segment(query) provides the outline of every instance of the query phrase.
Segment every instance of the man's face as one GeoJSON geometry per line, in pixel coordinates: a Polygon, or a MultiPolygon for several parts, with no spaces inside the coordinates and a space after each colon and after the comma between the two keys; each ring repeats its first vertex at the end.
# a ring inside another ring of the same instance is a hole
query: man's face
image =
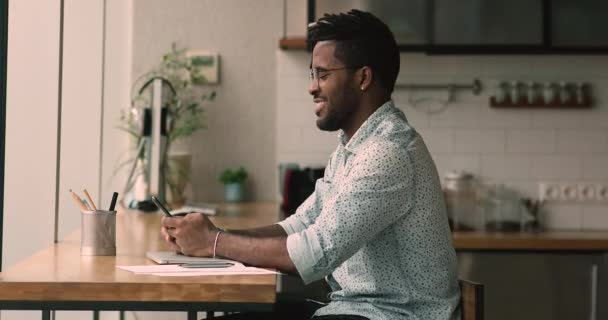
{"type": "Polygon", "coordinates": [[[334,131],[345,128],[348,124],[356,110],[359,98],[353,77],[353,70],[345,67],[351,67],[345,65],[334,56],[335,47],[335,43],[331,41],[321,41],[316,44],[313,50],[312,56],[311,67],[317,70],[317,78],[311,79],[308,91],[312,95],[315,106],[314,111],[318,118],[316,122],[319,129],[325,131],[334,131]]]}

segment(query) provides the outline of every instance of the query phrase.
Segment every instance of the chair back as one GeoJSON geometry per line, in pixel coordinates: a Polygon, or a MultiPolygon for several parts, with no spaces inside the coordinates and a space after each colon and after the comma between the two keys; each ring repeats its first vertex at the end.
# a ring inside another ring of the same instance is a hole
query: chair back
{"type": "Polygon", "coordinates": [[[459,284],[461,292],[461,320],[484,320],[484,285],[479,283],[472,282],[467,280],[463,280],[459,279],[459,284]]]}

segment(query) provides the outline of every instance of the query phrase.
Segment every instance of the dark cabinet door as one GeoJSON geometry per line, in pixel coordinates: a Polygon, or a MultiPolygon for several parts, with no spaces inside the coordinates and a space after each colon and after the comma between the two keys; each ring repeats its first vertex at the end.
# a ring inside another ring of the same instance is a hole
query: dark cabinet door
{"type": "Polygon", "coordinates": [[[435,0],[433,14],[433,34],[432,43],[438,45],[541,45],[543,41],[542,21],[543,15],[542,0],[435,0]]]}
{"type": "Polygon", "coordinates": [[[500,252],[458,252],[459,277],[485,284],[485,319],[502,320],[512,319],[527,320],[558,320],[585,319],[595,320],[604,319],[606,314],[603,308],[606,283],[599,281],[605,276],[605,256],[600,254],[584,253],[500,252]]]}
{"type": "Polygon", "coordinates": [[[400,46],[417,45],[424,45],[428,44],[428,16],[429,0],[320,0],[316,0],[315,7],[315,18],[321,17],[326,13],[335,13],[346,12],[352,9],[356,9],[371,12],[387,24],[395,36],[397,42],[400,46]]]}
{"type": "Polygon", "coordinates": [[[608,47],[608,1],[604,0],[552,0],[551,5],[551,30],[552,46],[557,47],[608,47]]]}

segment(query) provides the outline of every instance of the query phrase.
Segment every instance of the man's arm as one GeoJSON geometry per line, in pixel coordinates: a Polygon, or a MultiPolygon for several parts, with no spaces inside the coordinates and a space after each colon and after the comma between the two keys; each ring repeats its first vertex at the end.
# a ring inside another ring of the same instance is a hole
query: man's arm
{"type": "MultiPolygon", "coordinates": [[[[283,235],[275,236],[251,236],[239,234],[235,234],[231,232],[223,232],[219,235],[216,247],[216,255],[245,263],[253,266],[275,268],[284,272],[292,274],[297,274],[297,270],[290,257],[286,245],[287,236],[283,230],[283,235]]],[[[282,229],[278,224],[276,227],[282,229]]]]}
{"type": "Polygon", "coordinates": [[[234,229],[226,230],[233,234],[252,237],[274,237],[287,236],[287,234],[281,226],[277,224],[272,224],[274,225],[269,225],[257,228],[245,229],[234,229]]]}
{"type": "Polygon", "coordinates": [[[298,273],[290,257],[286,245],[287,235],[281,226],[275,225],[254,229],[236,231],[245,234],[236,234],[231,231],[223,232],[215,227],[208,217],[202,214],[189,214],[184,217],[163,217],[161,231],[164,238],[174,249],[186,255],[208,257],[213,255],[215,246],[215,255],[243,262],[254,266],[275,268],[287,273],[298,273]]]}

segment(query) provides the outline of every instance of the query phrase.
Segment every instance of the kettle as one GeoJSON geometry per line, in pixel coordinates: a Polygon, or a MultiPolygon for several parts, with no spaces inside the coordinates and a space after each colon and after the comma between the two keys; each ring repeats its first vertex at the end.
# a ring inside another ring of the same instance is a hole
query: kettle
{"type": "Polygon", "coordinates": [[[484,201],[485,205],[485,227],[486,231],[503,231],[507,232],[520,231],[529,218],[529,214],[526,209],[521,197],[518,192],[503,185],[495,185],[489,189],[484,201]]]}

